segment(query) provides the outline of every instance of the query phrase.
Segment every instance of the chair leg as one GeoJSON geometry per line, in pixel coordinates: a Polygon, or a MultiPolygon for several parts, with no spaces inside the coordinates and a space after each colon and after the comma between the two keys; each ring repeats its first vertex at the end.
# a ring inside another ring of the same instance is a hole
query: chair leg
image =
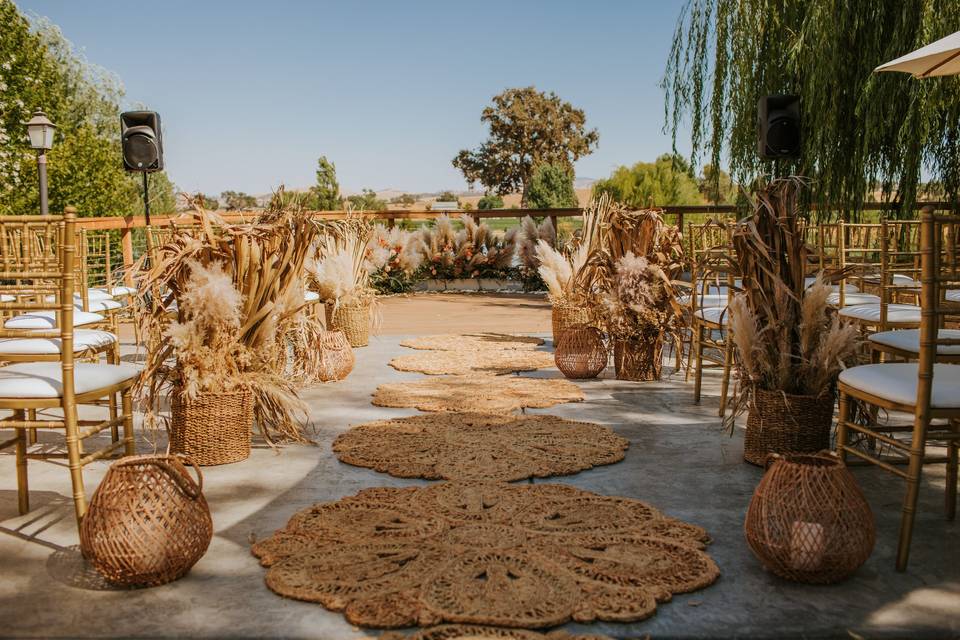
{"type": "MultiPolygon", "coordinates": [[[[28,443],[32,445],[37,443],[38,439],[38,431],[35,427],[28,430],[28,443]]],[[[37,416],[36,409],[29,409],[27,412],[27,420],[36,420],[37,416]]]]}
{"type": "MultiPolygon", "coordinates": [[[[16,443],[15,454],[16,452],[16,472],[18,492],[18,510],[21,515],[25,514],[30,511],[29,502],[29,487],[27,469],[27,432],[23,429],[15,429],[16,443]]],[[[17,419],[23,419],[23,411],[16,412],[17,419]]]]}
{"type": "Polygon", "coordinates": [[[64,419],[69,467],[73,491],[76,518],[78,527],[86,511],[86,504],[85,493],[82,475],[81,454],[77,413],[77,408],[75,404],[71,403],[64,407],[64,419]]]}
{"type": "Polygon", "coordinates": [[[839,391],[839,404],[835,450],[842,462],[846,464],[847,455],[846,451],[847,441],[847,424],[849,416],[849,399],[846,393],[839,391]]]}
{"type": "MultiPolygon", "coordinates": [[[[946,479],[945,503],[945,514],[947,519],[953,521],[956,516],[958,472],[958,458],[960,458],[960,443],[956,440],[951,440],[948,444],[948,455],[946,479]]],[[[955,419],[950,421],[951,432],[956,433],[960,432],[960,420],[955,419]]]]}
{"type": "Polygon", "coordinates": [[[123,392],[122,397],[123,431],[125,450],[125,455],[133,455],[136,453],[134,436],[132,402],[132,392],[130,388],[123,392]]]}
{"type": "Polygon", "coordinates": [[[733,356],[733,342],[728,330],[726,337],[724,335],[723,371],[722,375],[721,392],[719,415],[722,417],[725,413],[733,356]]]}
{"type": "MultiPolygon", "coordinates": [[[[914,429],[909,456],[909,466],[907,472],[907,491],[904,499],[896,564],[897,571],[905,571],[908,563],[910,547],[915,520],[922,470],[923,460],[925,453],[926,424],[918,424],[914,429]]],[[[917,422],[922,422],[918,417],[917,422]]]]}
{"type": "Polygon", "coordinates": [[[694,347],[696,354],[696,363],[694,387],[694,403],[699,404],[701,398],[702,376],[702,362],[703,346],[702,341],[703,326],[698,324],[695,330],[694,343],[694,347]]]}

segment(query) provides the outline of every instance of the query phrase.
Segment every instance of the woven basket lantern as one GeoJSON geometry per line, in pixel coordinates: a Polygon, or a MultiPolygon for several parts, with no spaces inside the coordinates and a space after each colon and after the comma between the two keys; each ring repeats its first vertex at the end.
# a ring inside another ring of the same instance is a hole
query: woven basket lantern
{"type": "Polygon", "coordinates": [[[614,342],[614,361],[616,376],[618,380],[639,381],[653,381],[661,379],[662,369],[662,339],[658,337],[647,340],[619,340],[614,342]]]}
{"type": "Polygon", "coordinates": [[[830,448],[830,433],[833,419],[834,397],[831,392],[822,396],[809,396],[788,394],[778,391],[755,389],[749,410],[744,441],[744,458],[747,462],[760,466],[765,465],[768,454],[813,453],[830,448]]]}
{"type": "Polygon", "coordinates": [[[874,517],[865,498],[853,477],[839,459],[827,452],[815,455],[770,456],[771,466],[757,487],[748,509],[744,528],[748,544],[764,566],[777,575],[792,581],[821,584],[837,582],[851,575],[871,554],[875,541],[874,517]]]}
{"type": "Polygon", "coordinates": [[[560,299],[553,302],[552,307],[552,322],[553,342],[554,346],[558,345],[563,333],[570,328],[588,326],[590,323],[590,318],[589,309],[585,306],[560,299]]]}
{"type": "Polygon", "coordinates": [[[217,465],[238,462],[250,456],[254,403],[253,393],[248,388],[231,392],[213,393],[203,393],[193,400],[185,399],[178,390],[173,395],[170,429],[170,452],[189,456],[196,463],[202,465],[217,465]]]}
{"type": "Polygon", "coordinates": [[[198,467],[188,459],[184,461],[194,466],[199,480],[194,481],[178,457],[170,455],[147,455],[123,458],[112,465],[94,494],[80,527],[80,541],[83,554],[109,582],[122,586],[157,586],[181,578],[204,555],[212,538],[213,530],[209,508],[202,494],[202,476],[198,467]]]}
{"type": "Polygon", "coordinates": [[[351,347],[361,347],[369,345],[369,339],[371,319],[371,304],[369,300],[360,300],[360,301],[335,305],[329,302],[325,304],[326,327],[328,331],[342,331],[346,337],[351,347]]]}
{"type": "Polygon", "coordinates": [[[594,378],[606,368],[608,359],[608,352],[601,335],[596,328],[581,326],[565,330],[561,335],[554,354],[556,365],[561,372],[568,378],[575,379],[583,379],[594,378]]]}
{"type": "Polygon", "coordinates": [[[323,334],[318,345],[320,352],[320,361],[317,371],[318,378],[324,382],[335,381],[344,379],[352,372],[355,362],[355,357],[351,347],[346,337],[342,331],[328,331],[323,334]]]}

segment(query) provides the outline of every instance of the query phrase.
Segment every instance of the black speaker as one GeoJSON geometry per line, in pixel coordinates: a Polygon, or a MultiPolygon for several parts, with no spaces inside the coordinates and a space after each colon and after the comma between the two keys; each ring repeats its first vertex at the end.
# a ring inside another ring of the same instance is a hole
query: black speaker
{"type": "Polygon", "coordinates": [[[765,159],[794,158],[800,156],[801,144],[801,128],[800,97],[795,95],[770,95],[761,97],[758,103],[758,154],[765,159]]]}
{"type": "Polygon", "coordinates": [[[159,113],[151,111],[130,111],[121,114],[121,130],[122,152],[124,167],[127,171],[144,172],[155,172],[163,169],[163,149],[159,113]]]}

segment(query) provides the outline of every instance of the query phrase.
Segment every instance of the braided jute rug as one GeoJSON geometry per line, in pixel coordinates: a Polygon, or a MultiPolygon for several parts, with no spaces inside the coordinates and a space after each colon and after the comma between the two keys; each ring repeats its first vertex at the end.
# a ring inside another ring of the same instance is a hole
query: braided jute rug
{"type": "Polygon", "coordinates": [[[267,569],[266,586],[282,596],[319,603],[333,611],[342,611],[349,622],[363,627],[396,628],[452,623],[538,629],[565,623],[603,621],[630,622],[645,619],[673,595],[705,588],[717,579],[720,570],[704,550],[709,538],[703,529],[668,517],[643,502],[620,497],[606,497],[563,485],[439,483],[425,487],[368,489],[339,501],[317,504],[295,514],[286,526],[251,549],[267,569]]]}
{"type": "Polygon", "coordinates": [[[380,635],[380,640],[540,640],[614,640],[608,636],[592,634],[584,635],[580,634],[572,635],[562,630],[558,630],[548,633],[543,633],[522,629],[469,625],[440,625],[421,630],[409,636],[398,632],[386,632],[380,635]]]}
{"type": "Polygon", "coordinates": [[[418,372],[431,375],[459,375],[473,373],[502,374],[521,371],[528,371],[555,366],[553,353],[541,351],[514,349],[490,349],[488,350],[442,351],[425,351],[396,357],[390,361],[390,366],[400,371],[418,372]]]}
{"type": "Polygon", "coordinates": [[[472,374],[459,376],[428,378],[412,382],[380,384],[373,396],[372,403],[377,406],[418,409],[422,411],[481,412],[511,412],[521,408],[546,408],[560,403],[584,401],[584,394],[578,386],[564,379],[549,379],[472,374]]]}
{"type": "Polygon", "coordinates": [[[539,346],[544,344],[545,340],[535,337],[483,332],[464,334],[443,334],[422,336],[401,341],[399,345],[418,350],[462,351],[479,350],[532,350],[539,346]]]}
{"type": "Polygon", "coordinates": [[[436,413],[361,424],[338,436],[331,447],[340,462],[372,469],[398,477],[455,480],[509,481],[572,474],[597,466],[615,463],[623,459],[630,442],[606,427],[592,423],[574,421],[550,415],[521,415],[474,413],[436,413]]]}

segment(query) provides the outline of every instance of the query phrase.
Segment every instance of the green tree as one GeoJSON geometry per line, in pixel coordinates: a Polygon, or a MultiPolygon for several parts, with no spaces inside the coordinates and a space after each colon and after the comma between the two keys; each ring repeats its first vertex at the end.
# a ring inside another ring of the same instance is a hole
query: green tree
{"type": "Polygon", "coordinates": [[[915,200],[922,169],[933,179],[942,183],[946,194],[956,203],[960,184],[960,84],[953,77],[918,80],[901,73],[872,73],[875,67],[956,31],[960,25],[960,4],[954,0],[878,0],[845,4],[827,0],[687,0],[675,33],[663,83],[667,98],[664,111],[675,142],[681,131],[691,130],[694,162],[703,154],[715,167],[728,158],[734,180],[744,185],[773,170],[812,177],[810,196],[815,203],[836,205],[845,215],[856,217],[867,194],[880,187],[883,198],[908,213],[915,200]],[[757,156],[757,101],[762,95],[792,92],[800,96],[804,121],[801,158],[775,166],[757,156]]]}
{"type": "Polygon", "coordinates": [[[225,209],[230,210],[247,210],[257,207],[257,201],[255,197],[245,193],[231,190],[222,192],[220,197],[223,202],[225,209]]]}
{"type": "Polygon", "coordinates": [[[334,163],[328,161],[324,155],[318,159],[318,167],[316,173],[316,185],[311,189],[315,199],[314,205],[317,210],[326,211],[338,210],[342,208],[342,204],[339,186],[336,175],[336,168],[334,163]]]}
{"type": "Polygon", "coordinates": [[[443,202],[456,202],[459,206],[459,198],[451,191],[445,191],[436,196],[436,201],[443,202]]]}
{"type": "Polygon", "coordinates": [[[377,193],[371,189],[365,187],[360,194],[356,194],[348,197],[347,200],[354,209],[366,211],[381,211],[387,209],[387,203],[377,197],[377,193]]]}
{"type": "Polygon", "coordinates": [[[709,163],[703,166],[702,174],[698,181],[698,187],[701,195],[707,203],[717,205],[728,205],[736,203],[738,194],[737,188],[729,174],[709,163]]]}
{"type": "Polygon", "coordinates": [[[631,167],[622,166],[617,168],[609,178],[596,182],[593,187],[593,195],[607,194],[614,200],[626,206],[634,208],[644,208],[654,206],[702,204],[703,200],[689,164],[682,158],[676,155],[664,154],[651,163],[638,162],[631,167]]]}
{"type": "Polygon", "coordinates": [[[535,209],[564,208],[573,208],[579,205],[574,188],[574,176],[572,171],[560,165],[545,163],[536,168],[527,188],[527,195],[526,206],[535,209]]]}
{"type": "Polygon", "coordinates": [[[204,208],[208,210],[216,210],[220,208],[220,203],[216,196],[201,194],[199,195],[202,199],[204,208]]]}
{"type": "Polygon", "coordinates": [[[416,198],[412,195],[408,193],[405,193],[390,200],[391,204],[398,204],[406,206],[410,206],[416,203],[416,198]]]}
{"type": "Polygon", "coordinates": [[[521,191],[525,204],[528,184],[536,167],[545,163],[555,164],[573,171],[573,161],[592,152],[600,137],[595,129],[587,129],[585,112],[560,99],[556,94],[540,92],[531,87],[509,89],[494,97],[493,104],[484,109],[480,120],[489,126],[489,139],[475,150],[462,150],[453,160],[453,165],[461,171],[471,185],[477,182],[500,195],[521,191]]]}
{"type": "Polygon", "coordinates": [[[504,200],[500,195],[487,193],[478,201],[478,210],[485,210],[500,209],[504,208],[504,200]]]}

